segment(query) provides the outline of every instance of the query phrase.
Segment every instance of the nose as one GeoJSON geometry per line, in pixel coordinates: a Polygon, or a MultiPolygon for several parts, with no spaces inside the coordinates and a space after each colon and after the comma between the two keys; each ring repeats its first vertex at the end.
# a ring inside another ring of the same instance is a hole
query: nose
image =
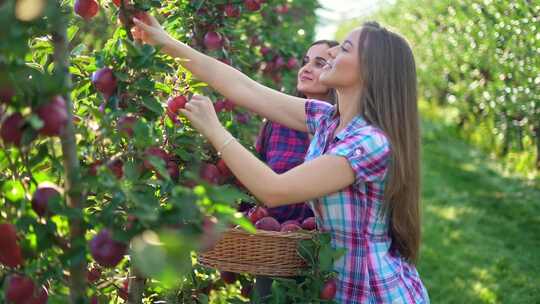
{"type": "Polygon", "coordinates": [[[328,49],[327,52],[331,59],[334,59],[336,57],[337,51],[339,47],[339,45],[337,46],[335,46],[328,49]]]}

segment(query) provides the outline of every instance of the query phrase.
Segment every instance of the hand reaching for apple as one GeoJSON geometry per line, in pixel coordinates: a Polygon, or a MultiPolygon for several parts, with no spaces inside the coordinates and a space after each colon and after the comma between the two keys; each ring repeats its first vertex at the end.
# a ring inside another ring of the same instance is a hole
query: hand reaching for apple
{"type": "Polygon", "coordinates": [[[148,14],[144,14],[142,20],[137,18],[133,18],[133,22],[135,23],[135,27],[132,28],[132,34],[135,39],[139,39],[148,44],[152,45],[165,46],[174,40],[162,27],[156,19],[152,15],[148,14]]]}
{"type": "Polygon", "coordinates": [[[215,131],[220,130],[220,128],[223,128],[218,118],[213,105],[211,101],[208,97],[200,95],[193,95],[190,101],[186,104],[184,109],[180,109],[180,112],[186,116],[191,122],[191,125],[207,138],[211,140],[213,135],[215,135],[215,131]]]}

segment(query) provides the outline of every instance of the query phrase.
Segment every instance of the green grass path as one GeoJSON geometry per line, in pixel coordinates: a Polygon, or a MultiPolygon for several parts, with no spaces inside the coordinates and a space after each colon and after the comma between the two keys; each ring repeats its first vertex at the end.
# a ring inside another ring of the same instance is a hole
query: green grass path
{"type": "Polygon", "coordinates": [[[502,175],[493,161],[452,134],[447,128],[431,123],[424,123],[423,154],[422,166],[423,176],[423,242],[418,270],[430,294],[432,303],[540,303],[540,187],[538,182],[534,183],[502,175]]]}

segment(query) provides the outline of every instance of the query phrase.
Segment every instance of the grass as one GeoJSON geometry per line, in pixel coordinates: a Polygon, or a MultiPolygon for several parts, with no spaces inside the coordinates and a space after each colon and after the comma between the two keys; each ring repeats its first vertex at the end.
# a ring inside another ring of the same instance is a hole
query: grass
{"type": "Polygon", "coordinates": [[[423,122],[423,192],[423,241],[418,269],[430,295],[432,303],[540,303],[540,182],[504,175],[499,164],[458,138],[457,133],[439,121],[437,123],[423,122]]]}

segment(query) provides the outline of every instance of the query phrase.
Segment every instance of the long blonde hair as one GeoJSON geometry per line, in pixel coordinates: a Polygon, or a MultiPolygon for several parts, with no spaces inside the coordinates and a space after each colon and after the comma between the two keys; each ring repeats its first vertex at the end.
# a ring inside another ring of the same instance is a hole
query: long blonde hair
{"type": "Polygon", "coordinates": [[[381,129],[389,139],[392,153],[387,182],[385,188],[385,211],[389,211],[392,241],[392,246],[400,252],[402,256],[414,264],[418,259],[421,235],[420,202],[420,142],[419,119],[417,101],[417,84],[415,62],[412,51],[407,42],[403,37],[382,27],[377,22],[367,22],[362,26],[359,41],[359,52],[362,87],[362,93],[360,103],[361,113],[369,123],[381,129]]]}

